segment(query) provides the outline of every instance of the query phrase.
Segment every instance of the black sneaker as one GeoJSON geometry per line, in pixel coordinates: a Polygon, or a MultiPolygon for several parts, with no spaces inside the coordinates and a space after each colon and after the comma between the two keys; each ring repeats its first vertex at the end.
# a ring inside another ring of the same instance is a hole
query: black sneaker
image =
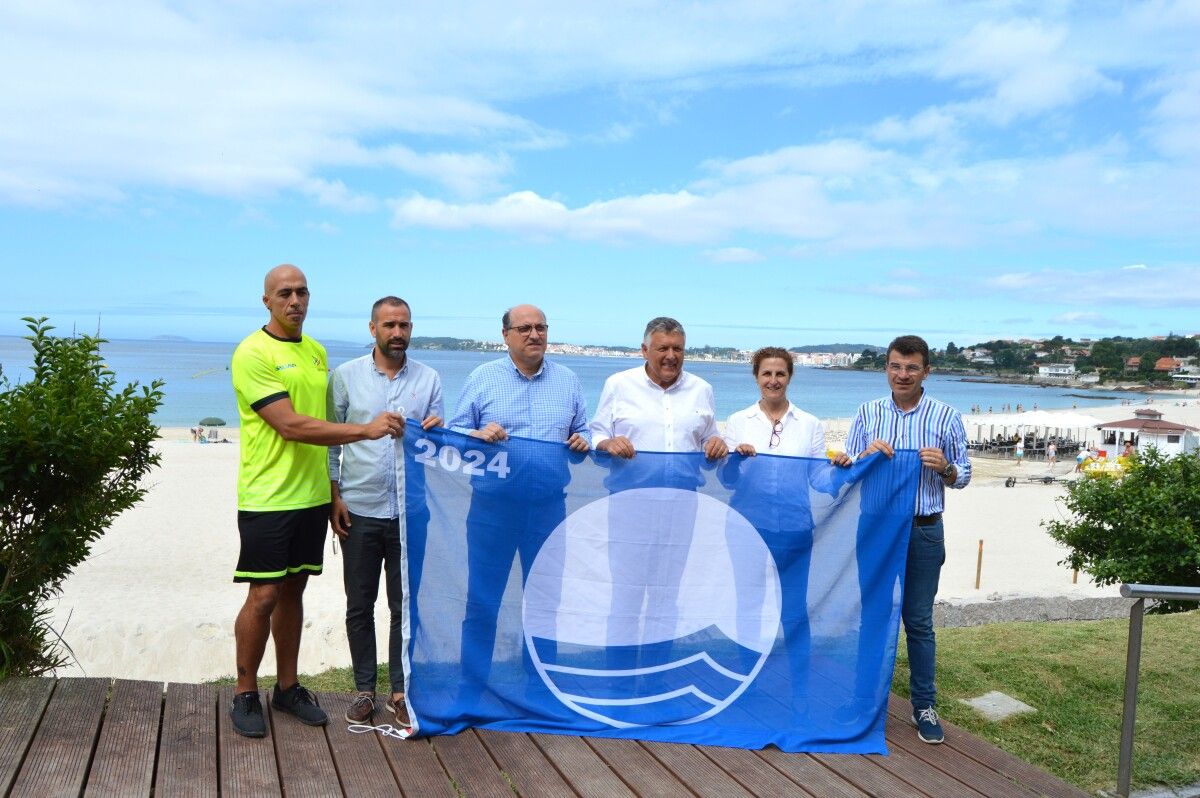
{"type": "Polygon", "coordinates": [[[914,708],[912,720],[917,727],[919,739],[925,743],[934,744],[941,744],[944,740],[944,733],[937,713],[933,706],[914,708]]]}
{"type": "Polygon", "coordinates": [[[328,715],[319,707],[315,694],[298,683],[285,690],[281,690],[277,682],[272,691],[271,704],[273,708],[291,714],[306,725],[323,726],[328,722],[328,715]]]}
{"type": "Polygon", "coordinates": [[[258,738],[266,737],[266,726],[259,691],[248,691],[235,694],[229,712],[233,727],[236,733],[245,737],[258,738]]]}

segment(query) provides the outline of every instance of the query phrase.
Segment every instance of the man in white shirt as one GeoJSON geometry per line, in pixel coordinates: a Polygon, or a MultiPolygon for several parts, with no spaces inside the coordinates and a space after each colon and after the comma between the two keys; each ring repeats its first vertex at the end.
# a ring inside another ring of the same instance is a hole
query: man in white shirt
{"type": "MultiPolygon", "coordinates": [[[[729,452],[716,427],[713,391],[709,383],[683,370],[686,337],[682,325],[673,318],[657,317],[647,324],[642,345],[643,365],[613,375],[606,380],[590,429],[595,449],[612,455],[612,473],[606,482],[613,495],[609,513],[610,535],[609,560],[614,579],[608,638],[608,667],[624,668],[636,665],[636,649],[632,647],[644,606],[660,612],[676,603],[684,558],[646,556],[647,548],[690,547],[695,522],[696,502],[680,491],[693,491],[704,482],[701,465],[712,467],[729,452]],[[650,457],[633,460],[638,452],[703,453],[704,457],[650,457]],[[651,499],[642,486],[654,492],[651,499]]],[[[645,617],[643,640],[670,640],[676,632],[660,613],[645,617]]]]}
{"type": "Polygon", "coordinates": [[[607,379],[590,426],[594,448],[621,458],[633,458],[638,450],[666,452],[703,452],[710,461],[726,456],[728,449],[716,428],[714,399],[711,386],[704,380],[683,370],[686,337],[682,324],[670,317],[657,317],[647,324],[641,349],[645,363],[641,366],[614,374],[607,379]]]}

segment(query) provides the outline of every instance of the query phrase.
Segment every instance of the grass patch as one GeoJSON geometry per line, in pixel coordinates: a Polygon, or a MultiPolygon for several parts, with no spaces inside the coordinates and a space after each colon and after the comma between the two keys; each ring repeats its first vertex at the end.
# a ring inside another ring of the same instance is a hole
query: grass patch
{"type": "MultiPolygon", "coordinates": [[[[1123,694],[1128,624],[1127,619],[1097,621],[999,624],[937,631],[939,711],[944,717],[1018,757],[1051,772],[1089,792],[1115,788],[1123,694]],[[973,698],[991,690],[999,690],[1037,708],[1037,712],[993,724],[957,700],[973,698]]],[[[1134,784],[1142,786],[1180,786],[1200,782],[1200,658],[1200,611],[1145,618],[1134,756],[1134,784]]],[[[902,640],[892,689],[899,695],[908,696],[908,662],[902,640]]]]}
{"type": "MultiPolygon", "coordinates": [[[[1115,787],[1122,705],[1128,621],[1120,619],[1099,621],[995,624],[977,627],[937,630],[939,712],[948,720],[989,741],[1008,752],[1092,793],[1115,787]],[[991,690],[999,690],[1036,708],[1038,712],[995,723],[987,721],[957,700],[973,698],[991,690]]],[[[1134,783],[1138,786],[1181,786],[1200,782],[1200,657],[1200,611],[1145,618],[1134,761],[1134,783]]],[[[350,668],[338,668],[300,677],[308,688],[320,691],[352,692],[355,688],[350,668]]],[[[892,688],[899,695],[908,696],[908,663],[902,639],[892,688]]],[[[379,668],[376,692],[384,696],[389,690],[386,663],[379,668]]],[[[216,683],[233,684],[232,677],[216,683]]]]}
{"type": "MultiPolygon", "coordinates": [[[[318,692],[357,692],[351,667],[330,669],[316,674],[300,674],[300,681],[306,688],[318,692]]],[[[390,696],[390,683],[387,663],[382,663],[377,670],[376,694],[382,696],[390,696]]],[[[274,676],[265,672],[260,674],[259,685],[261,690],[272,687],[274,676]]],[[[236,678],[226,677],[211,682],[217,685],[232,685],[236,683],[236,678]]]]}

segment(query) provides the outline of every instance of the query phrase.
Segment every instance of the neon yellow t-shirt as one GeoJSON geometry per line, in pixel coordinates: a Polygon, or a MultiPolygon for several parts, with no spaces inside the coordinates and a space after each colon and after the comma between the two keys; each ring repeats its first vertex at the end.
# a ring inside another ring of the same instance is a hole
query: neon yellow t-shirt
{"type": "Polygon", "coordinates": [[[240,419],[240,459],[238,479],[238,510],[275,511],[303,509],[330,502],[327,447],[287,441],[259,416],[256,410],[284,397],[288,397],[297,413],[321,419],[326,419],[327,354],[322,345],[305,335],[298,341],[276,338],[261,328],[243,340],[234,352],[231,370],[240,419]]]}

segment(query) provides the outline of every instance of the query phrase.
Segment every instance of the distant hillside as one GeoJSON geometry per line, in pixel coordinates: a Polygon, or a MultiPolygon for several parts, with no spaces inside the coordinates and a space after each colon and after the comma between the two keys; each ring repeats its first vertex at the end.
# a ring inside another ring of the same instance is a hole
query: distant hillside
{"type": "Polygon", "coordinates": [[[451,337],[422,337],[418,336],[411,339],[410,346],[415,349],[465,351],[494,351],[501,348],[499,344],[488,342],[482,342],[472,339],[463,339],[451,337]]]}
{"type": "Polygon", "coordinates": [[[817,352],[830,353],[861,354],[864,350],[870,350],[877,353],[886,351],[886,347],[867,344],[835,343],[831,344],[808,345],[791,347],[789,351],[800,353],[813,353],[817,352]]]}

